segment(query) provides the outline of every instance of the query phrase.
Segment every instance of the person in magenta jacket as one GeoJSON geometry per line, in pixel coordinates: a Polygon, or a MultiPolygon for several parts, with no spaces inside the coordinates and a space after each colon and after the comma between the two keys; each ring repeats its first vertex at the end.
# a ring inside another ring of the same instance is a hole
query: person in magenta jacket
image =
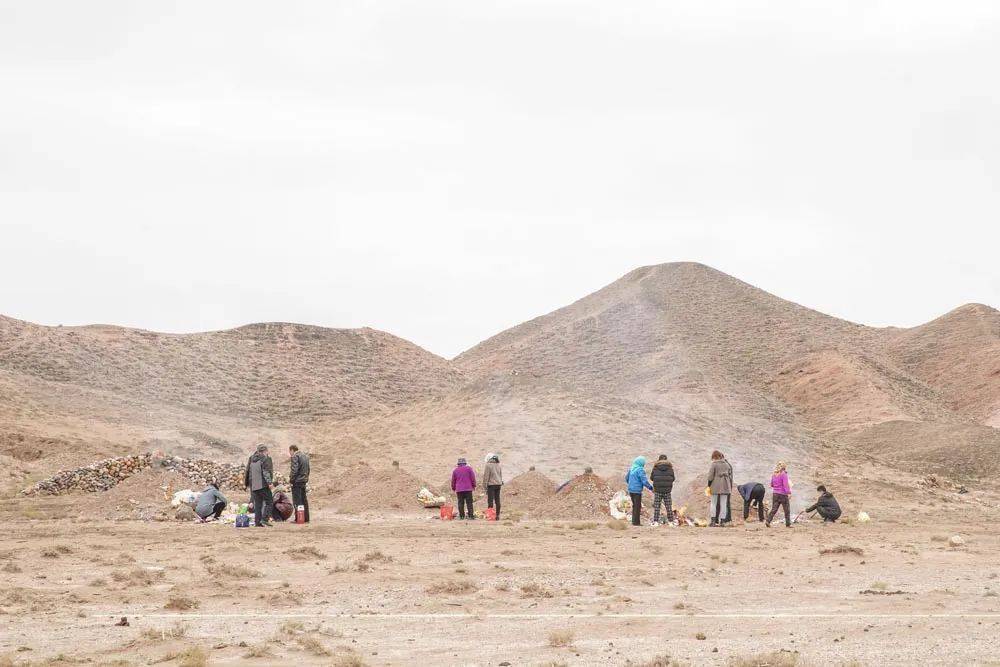
{"type": "Polygon", "coordinates": [[[771,509],[766,521],[765,526],[769,527],[778,510],[779,505],[783,510],[786,527],[791,527],[790,506],[791,485],[786,470],[786,464],[783,462],[778,462],[771,478],[772,498],[771,509]]]}
{"type": "Polygon", "coordinates": [[[452,490],[456,493],[458,499],[459,519],[475,519],[473,508],[473,492],[476,487],[476,480],[475,473],[472,467],[468,465],[465,458],[460,458],[452,474],[451,483],[452,490]]]}

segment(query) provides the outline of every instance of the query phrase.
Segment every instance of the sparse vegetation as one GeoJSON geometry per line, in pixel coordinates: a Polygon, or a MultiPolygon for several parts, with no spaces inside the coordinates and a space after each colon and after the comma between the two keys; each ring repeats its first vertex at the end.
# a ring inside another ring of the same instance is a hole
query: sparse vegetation
{"type": "Polygon", "coordinates": [[[184,637],[187,632],[187,626],[181,623],[176,623],[171,626],[164,628],[147,628],[142,631],[141,636],[148,640],[157,641],[164,641],[170,639],[175,639],[184,637]]]}
{"type": "Polygon", "coordinates": [[[569,527],[574,530],[590,530],[596,528],[598,524],[595,522],[591,522],[579,522],[571,524],[569,527]]]}
{"type": "Polygon", "coordinates": [[[294,560],[302,561],[309,560],[326,560],[328,555],[320,551],[316,547],[309,545],[299,547],[290,549],[284,552],[294,560]]]}
{"type": "Polygon", "coordinates": [[[464,580],[459,581],[442,581],[434,584],[427,588],[426,592],[430,594],[444,594],[455,595],[471,593],[477,590],[477,586],[470,581],[464,580]]]}
{"type": "Polygon", "coordinates": [[[626,530],[629,525],[627,521],[623,520],[610,519],[607,523],[607,527],[613,530],[617,530],[621,531],[626,530]]]}
{"type": "Polygon", "coordinates": [[[728,666],[731,667],[803,667],[803,663],[800,660],[800,655],[796,652],[781,650],[768,653],[746,657],[738,657],[729,661],[728,666]]]}
{"type": "Polygon", "coordinates": [[[549,589],[535,582],[531,582],[520,586],[521,597],[528,598],[550,598],[554,597],[554,593],[549,589]]]}
{"type": "Polygon", "coordinates": [[[196,600],[180,595],[173,595],[168,598],[164,608],[168,610],[183,611],[192,610],[198,608],[199,602],[196,600]]]}
{"type": "Polygon", "coordinates": [[[206,564],[205,568],[208,573],[214,577],[236,579],[249,579],[262,577],[262,574],[257,570],[238,564],[216,565],[210,564],[206,564]]]}
{"type": "Polygon", "coordinates": [[[560,630],[553,630],[548,635],[548,645],[551,647],[566,647],[571,645],[574,639],[575,635],[573,631],[565,629],[560,630]]]}
{"type": "Polygon", "coordinates": [[[129,571],[124,571],[120,570],[112,572],[111,577],[115,582],[124,583],[130,586],[149,586],[164,578],[164,571],[156,570],[151,570],[143,568],[136,568],[129,571]]]}
{"type": "Polygon", "coordinates": [[[840,545],[833,547],[823,548],[819,550],[820,555],[832,555],[847,554],[859,556],[859,557],[864,555],[863,549],[854,546],[846,545],[840,545]]]}

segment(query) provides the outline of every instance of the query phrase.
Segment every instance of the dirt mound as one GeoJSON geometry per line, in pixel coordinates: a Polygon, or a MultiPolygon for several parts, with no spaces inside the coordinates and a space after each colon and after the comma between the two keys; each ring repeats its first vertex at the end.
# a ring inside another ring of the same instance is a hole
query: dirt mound
{"type": "MultiPolygon", "coordinates": [[[[74,503],[74,508],[86,516],[120,520],[134,519],[139,520],[157,520],[172,517],[173,513],[170,502],[175,492],[184,489],[190,489],[198,492],[202,490],[196,483],[175,470],[152,467],[143,470],[127,478],[107,491],[92,493],[74,493],[78,499],[74,503]]],[[[232,494],[231,501],[236,501],[241,499],[232,494]]]]}
{"type": "Polygon", "coordinates": [[[424,485],[437,494],[438,489],[427,484],[415,476],[397,467],[377,469],[365,464],[359,464],[349,468],[324,487],[319,488],[320,495],[329,495],[336,511],[350,514],[379,513],[421,512],[425,511],[415,498],[417,493],[424,485]]]}
{"type": "Polygon", "coordinates": [[[539,472],[532,470],[517,476],[504,485],[501,496],[502,517],[504,512],[513,513],[520,513],[527,517],[544,517],[547,513],[555,494],[556,485],[554,481],[539,472]]]}
{"type": "Polygon", "coordinates": [[[559,491],[551,503],[551,512],[548,518],[565,519],[600,519],[609,516],[609,510],[608,503],[615,491],[604,479],[592,473],[585,473],[574,478],[559,491]]]}

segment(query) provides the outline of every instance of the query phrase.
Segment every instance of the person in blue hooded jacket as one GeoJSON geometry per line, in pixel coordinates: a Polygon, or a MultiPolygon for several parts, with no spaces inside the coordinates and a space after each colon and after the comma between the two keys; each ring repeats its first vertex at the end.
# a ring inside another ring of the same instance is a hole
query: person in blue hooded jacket
{"type": "Polygon", "coordinates": [[[641,456],[635,458],[625,478],[632,505],[632,526],[641,526],[640,513],[641,515],[642,493],[644,488],[652,491],[653,487],[648,480],[644,467],[646,463],[645,457],[641,456]]]}

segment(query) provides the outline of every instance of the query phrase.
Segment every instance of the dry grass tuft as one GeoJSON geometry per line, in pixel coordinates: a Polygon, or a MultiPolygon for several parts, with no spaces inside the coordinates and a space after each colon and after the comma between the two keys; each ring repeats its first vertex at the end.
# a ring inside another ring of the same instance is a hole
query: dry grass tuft
{"type": "Polygon", "coordinates": [[[258,571],[242,565],[220,565],[206,564],[205,569],[212,576],[220,578],[242,579],[259,578],[263,575],[258,571]]]}
{"type": "Polygon", "coordinates": [[[729,661],[728,666],[731,667],[803,667],[799,653],[785,650],[781,650],[769,653],[746,657],[738,657],[729,661]]]}
{"type": "Polygon", "coordinates": [[[265,658],[274,658],[275,656],[270,647],[264,643],[249,646],[247,651],[242,657],[246,659],[265,658]]]}
{"type": "Polygon", "coordinates": [[[168,598],[164,608],[169,610],[184,611],[196,609],[200,603],[196,600],[180,595],[173,595],[168,598]]]}
{"type": "Polygon", "coordinates": [[[111,574],[111,578],[118,583],[125,583],[131,586],[149,586],[164,578],[164,571],[158,571],[141,568],[136,568],[129,571],[116,571],[111,574]]]}
{"type": "Polygon", "coordinates": [[[864,552],[862,548],[848,545],[839,545],[837,546],[828,548],[824,548],[819,551],[820,555],[852,554],[858,556],[863,556],[864,552]]]}
{"type": "Polygon", "coordinates": [[[359,656],[353,653],[349,654],[336,657],[331,664],[331,667],[367,667],[367,663],[359,656]]]}
{"type": "Polygon", "coordinates": [[[622,531],[627,529],[628,525],[628,521],[611,519],[606,523],[607,527],[613,530],[618,530],[622,531]]]}
{"type": "Polygon", "coordinates": [[[22,572],[22,568],[13,561],[10,561],[5,563],[2,569],[3,572],[13,574],[22,572]]]}
{"type": "Polygon", "coordinates": [[[304,561],[307,560],[326,560],[328,555],[320,551],[316,547],[308,545],[287,550],[285,553],[294,560],[304,561]]]}
{"type": "Polygon", "coordinates": [[[599,525],[595,522],[577,522],[579,523],[570,524],[570,528],[574,530],[588,530],[595,529],[599,525]]]}
{"type": "Polygon", "coordinates": [[[186,650],[179,655],[178,667],[206,667],[208,664],[208,656],[205,650],[199,647],[193,647],[186,650]]]}
{"type": "Polygon", "coordinates": [[[319,640],[311,635],[305,634],[301,634],[294,637],[295,642],[304,650],[309,653],[316,656],[327,656],[331,655],[331,651],[319,640]]]}
{"type": "Polygon", "coordinates": [[[170,639],[176,639],[184,637],[187,632],[187,626],[180,623],[176,623],[168,628],[147,628],[142,631],[141,635],[146,639],[154,641],[164,641],[170,639]]]}
{"type": "Polygon", "coordinates": [[[557,648],[562,647],[567,647],[571,645],[575,636],[574,631],[564,629],[562,630],[553,630],[548,635],[548,646],[557,648]]]}
{"type": "Polygon", "coordinates": [[[436,583],[427,588],[426,592],[430,594],[444,594],[455,595],[471,593],[477,590],[477,586],[473,583],[466,580],[460,581],[444,581],[436,583]]]}
{"type": "Polygon", "coordinates": [[[630,661],[626,662],[627,667],[684,667],[683,663],[674,660],[667,654],[656,656],[649,660],[639,663],[634,663],[630,661]]]}
{"type": "Polygon", "coordinates": [[[521,597],[528,598],[550,598],[554,597],[554,593],[549,589],[539,584],[533,582],[531,583],[525,584],[520,587],[521,597]]]}

